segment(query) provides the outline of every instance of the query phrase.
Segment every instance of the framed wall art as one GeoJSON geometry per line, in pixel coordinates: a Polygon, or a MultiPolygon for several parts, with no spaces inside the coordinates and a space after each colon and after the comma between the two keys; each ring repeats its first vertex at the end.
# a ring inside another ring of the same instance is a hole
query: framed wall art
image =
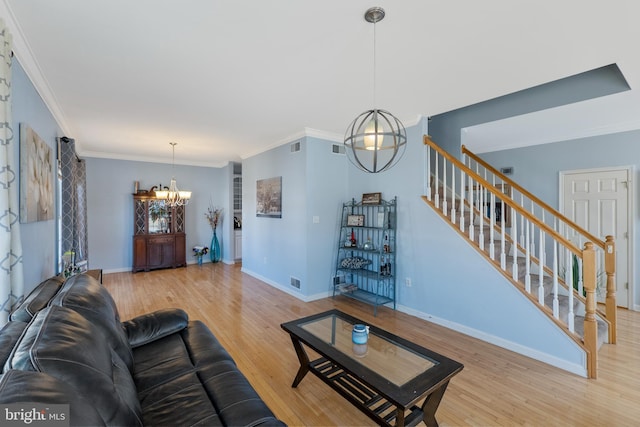
{"type": "Polygon", "coordinates": [[[364,215],[352,214],[351,214],[347,216],[347,226],[355,226],[360,227],[364,226],[364,215]]]}
{"type": "Polygon", "coordinates": [[[49,220],[54,218],[54,198],[53,169],[54,161],[51,147],[42,140],[37,133],[26,124],[20,123],[20,220],[24,223],[49,220]]]}
{"type": "Polygon", "coordinates": [[[365,205],[376,205],[381,203],[381,194],[382,193],[379,192],[375,193],[364,193],[362,196],[362,204],[365,205]]]}
{"type": "Polygon", "coordinates": [[[256,181],[256,216],[261,217],[282,218],[282,176],[270,178],[256,181]]]}

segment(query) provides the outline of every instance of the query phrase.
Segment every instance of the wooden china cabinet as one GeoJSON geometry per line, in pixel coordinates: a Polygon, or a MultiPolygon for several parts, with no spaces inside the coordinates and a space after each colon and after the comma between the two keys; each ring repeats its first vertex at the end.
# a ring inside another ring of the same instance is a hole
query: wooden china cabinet
{"type": "Polygon", "coordinates": [[[133,272],[164,268],[186,266],[185,206],[170,207],[163,200],[156,198],[154,192],[147,193],[133,195],[134,207],[133,263],[133,272]]]}

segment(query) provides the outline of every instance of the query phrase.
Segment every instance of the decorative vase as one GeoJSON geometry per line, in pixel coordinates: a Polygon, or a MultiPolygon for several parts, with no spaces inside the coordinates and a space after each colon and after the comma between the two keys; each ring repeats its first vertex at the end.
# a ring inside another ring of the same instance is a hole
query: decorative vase
{"type": "Polygon", "coordinates": [[[216,263],[220,261],[221,259],[221,251],[220,244],[217,237],[216,230],[217,229],[214,229],[212,238],[210,246],[210,258],[212,263],[216,263]]]}
{"type": "Polygon", "coordinates": [[[201,255],[197,255],[197,263],[198,265],[202,265],[203,261],[203,256],[201,255]]]}

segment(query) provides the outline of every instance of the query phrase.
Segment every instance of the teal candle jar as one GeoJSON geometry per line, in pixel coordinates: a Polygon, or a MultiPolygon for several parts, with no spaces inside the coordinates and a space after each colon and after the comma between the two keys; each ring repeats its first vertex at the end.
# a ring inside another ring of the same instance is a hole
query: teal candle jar
{"type": "Polygon", "coordinates": [[[369,327],[361,324],[357,324],[353,326],[352,333],[352,339],[353,343],[358,344],[366,344],[368,340],[369,331],[369,327]]]}

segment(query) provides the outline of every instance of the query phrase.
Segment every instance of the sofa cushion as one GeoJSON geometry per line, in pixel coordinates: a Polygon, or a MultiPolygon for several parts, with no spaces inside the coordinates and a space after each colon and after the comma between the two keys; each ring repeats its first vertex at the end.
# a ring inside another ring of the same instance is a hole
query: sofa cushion
{"type": "Polygon", "coordinates": [[[178,332],[187,327],[188,323],[188,315],[182,309],[162,309],[151,313],[145,314],[129,320],[123,323],[130,346],[133,348],[141,346],[174,333],[178,332]]]}
{"type": "Polygon", "coordinates": [[[237,368],[233,359],[205,325],[198,321],[191,321],[186,329],[137,348],[133,350],[135,363],[134,376],[143,413],[144,425],[254,425],[263,424],[282,425],[259,397],[248,381],[237,368]],[[176,407],[185,408],[176,412],[176,407]]]}
{"type": "Polygon", "coordinates": [[[115,302],[107,290],[94,278],[86,274],[81,274],[68,278],[60,292],[52,300],[50,304],[63,306],[77,312],[102,331],[109,344],[126,364],[130,371],[133,367],[133,360],[131,350],[126,333],[120,319],[115,302]]]}
{"type": "Polygon", "coordinates": [[[5,366],[8,369],[31,370],[43,372],[67,383],[73,389],[82,396],[95,408],[107,425],[125,425],[129,426],[142,425],[140,408],[134,383],[128,368],[116,352],[111,348],[107,339],[101,329],[73,310],[60,306],[52,305],[37,314],[25,330],[5,366]]]}
{"type": "Polygon", "coordinates": [[[0,331],[0,366],[4,366],[10,355],[14,347],[27,325],[25,322],[12,321],[5,324],[0,331]]]}
{"type": "Polygon", "coordinates": [[[61,288],[64,282],[63,277],[55,276],[44,281],[34,288],[24,300],[10,315],[10,320],[15,321],[29,322],[38,311],[46,307],[51,299],[56,295],[61,288]]]}
{"type": "Polygon", "coordinates": [[[15,403],[45,406],[49,404],[60,404],[69,405],[69,412],[64,415],[70,418],[63,420],[71,426],[105,426],[104,421],[90,403],[65,383],[49,375],[38,372],[10,370],[0,376],[0,405],[15,403]]]}

